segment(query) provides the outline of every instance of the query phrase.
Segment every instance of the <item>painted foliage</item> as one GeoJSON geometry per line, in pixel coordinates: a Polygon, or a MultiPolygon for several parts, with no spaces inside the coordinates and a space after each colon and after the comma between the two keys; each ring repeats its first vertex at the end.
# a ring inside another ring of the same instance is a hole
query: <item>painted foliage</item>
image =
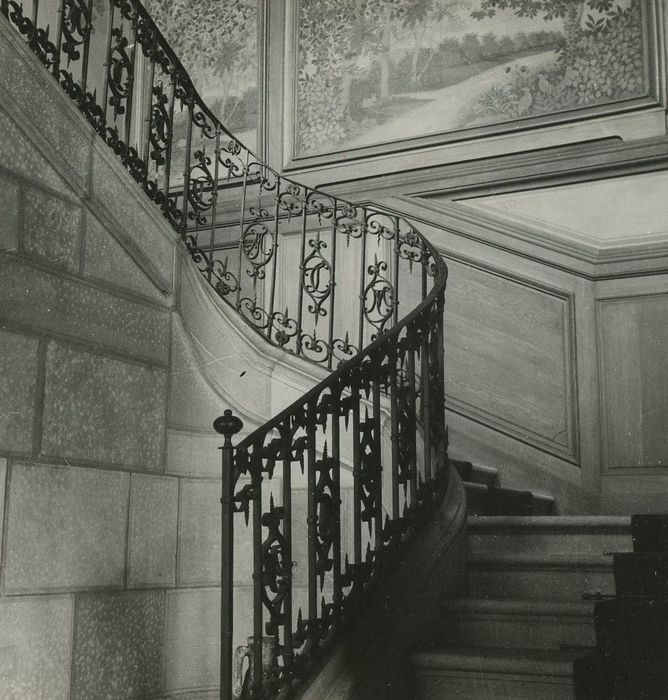
{"type": "Polygon", "coordinates": [[[296,156],[305,156],[454,131],[603,104],[648,95],[649,81],[641,0],[298,0],[296,76],[296,156]]]}
{"type": "Polygon", "coordinates": [[[257,138],[258,108],[258,1],[252,0],[150,0],[149,10],[157,25],[184,65],[202,98],[227,128],[250,148],[254,148],[257,138]]]}

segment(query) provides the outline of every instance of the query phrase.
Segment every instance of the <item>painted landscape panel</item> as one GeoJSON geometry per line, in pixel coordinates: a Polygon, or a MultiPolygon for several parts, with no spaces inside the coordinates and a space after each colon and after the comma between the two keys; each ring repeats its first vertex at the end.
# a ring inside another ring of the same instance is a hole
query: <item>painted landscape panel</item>
{"type": "Polygon", "coordinates": [[[304,157],[491,125],[524,118],[547,115],[649,95],[650,76],[641,0],[297,0],[295,156],[304,157]]]}
{"type": "MultiPolygon", "coordinates": [[[[159,28],[185,67],[204,101],[227,129],[250,149],[256,149],[258,120],[258,0],[151,0],[147,7],[159,28]]],[[[174,128],[185,130],[185,119],[179,120],[177,113],[174,128]]]]}

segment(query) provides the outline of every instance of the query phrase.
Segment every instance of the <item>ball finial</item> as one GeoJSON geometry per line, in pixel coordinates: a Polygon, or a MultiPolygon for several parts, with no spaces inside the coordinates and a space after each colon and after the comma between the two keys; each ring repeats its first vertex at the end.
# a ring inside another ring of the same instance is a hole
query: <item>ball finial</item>
{"type": "Polygon", "coordinates": [[[243,428],[243,422],[236,416],[234,416],[231,409],[225,409],[222,416],[218,417],[213,424],[214,429],[225,437],[225,444],[226,446],[231,444],[231,437],[243,428]]]}

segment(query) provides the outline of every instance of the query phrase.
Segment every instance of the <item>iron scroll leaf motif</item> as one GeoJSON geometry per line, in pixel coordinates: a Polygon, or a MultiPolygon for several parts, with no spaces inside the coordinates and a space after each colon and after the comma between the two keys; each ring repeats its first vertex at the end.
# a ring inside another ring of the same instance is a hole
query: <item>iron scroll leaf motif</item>
{"type": "Polygon", "coordinates": [[[396,303],[395,290],[393,285],[385,274],[388,269],[388,263],[384,260],[379,261],[376,255],[373,264],[369,265],[367,271],[370,279],[363,291],[364,307],[364,314],[366,319],[375,330],[370,339],[375,340],[385,329],[393,314],[396,303]]]}
{"type": "Polygon", "coordinates": [[[276,506],[272,495],[270,499],[269,510],[262,515],[262,525],[268,531],[262,546],[262,581],[263,589],[262,594],[263,602],[269,613],[269,620],[266,626],[266,634],[271,635],[277,635],[281,626],[285,624],[283,609],[285,598],[289,591],[292,563],[285,557],[286,541],[282,530],[285,517],[285,509],[281,506],[276,506]]]}
{"type": "Polygon", "coordinates": [[[61,50],[67,58],[68,68],[72,61],[76,61],[82,57],[82,52],[86,44],[92,28],[92,5],[91,0],[64,0],[61,15],[61,50]]]}
{"type": "Polygon", "coordinates": [[[199,226],[207,223],[206,213],[210,212],[213,206],[215,198],[215,182],[211,170],[212,158],[206,154],[204,149],[197,149],[194,154],[194,161],[191,165],[188,172],[188,218],[199,226]]]}
{"type": "Polygon", "coordinates": [[[111,29],[112,43],[108,66],[108,86],[111,93],[108,102],[109,106],[113,107],[113,116],[114,120],[119,116],[126,113],[126,104],[132,93],[134,64],[130,44],[130,40],[124,33],[123,27],[117,26],[111,29]]]}
{"type": "Polygon", "coordinates": [[[330,262],[324,257],[323,252],[327,247],[326,241],[322,240],[318,231],[316,238],[308,240],[308,245],[311,249],[310,253],[304,260],[302,267],[302,288],[312,302],[308,307],[309,312],[314,315],[316,325],[319,318],[327,315],[327,311],[323,306],[330,296],[333,284],[330,262]]]}
{"type": "Polygon", "coordinates": [[[149,155],[156,171],[166,163],[166,154],[167,154],[172,131],[172,121],[169,114],[169,96],[165,91],[162,82],[153,86],[152,91],[153,100],[151,106],[149,140],[151,149],[149,155]]]}
{"type": "Polygon", "coordinates": [[[3,8],[4,11],[20,33],[25,36],[28,44],[33,51],[47,68],[52,69],[57,63],[57,50],[50,38],[48,28],[46,29],[35,26],[30,19],[24,15],[24,11],[23,4],[14,0],[10,0],[3,8]]]}

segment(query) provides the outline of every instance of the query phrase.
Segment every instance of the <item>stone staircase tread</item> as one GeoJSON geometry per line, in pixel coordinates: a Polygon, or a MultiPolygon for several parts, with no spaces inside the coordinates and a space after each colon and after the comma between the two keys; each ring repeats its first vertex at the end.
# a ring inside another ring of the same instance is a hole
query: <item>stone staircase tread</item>
{"type": "Polygon", "coordinates": [[[543,532],[568,530],[586,533],[591,532],[604,532],[608,534],[631,534],[630,517],[624,516],[576,516],[545,515],[541,516],[468,516],[468,530],[481,531],[506,531],[513,530],[530,531],[535,530],[543,532]]]}
{"type": "Polygon", "coordinates": [[[524,616],[530,617],[537,616],[571,617],[590,617],[594,613],[594,601],[571,601],[549,600],[466,598],[459,598],[443,602],[443,608],[444,612],[524,616]]]}
{"type": "Polygon", "coordinates": [[[498,479],[498,470],[495,468],[482,465],[474,465],[472,475],[473,479],[478,483],[483,483],[491,485],[495,485],[496,480],[498,479]]]}
{"type": "Polygon", "coordinates": [[[506,569],[522,569],[526,568],[548,570],[571,569],[613,569],[613,558],[600,555],[556,554],[547,555],[491,553],[487,553],[473,554],[468,559],[470,569],[495,569],[499,568],[506,569]]]}
{"type": "Polygon", "coordinates": [[[472,671],[490,674],[500,673],[515,674],[560,676],[571,677],[573,672],[573,661],[587,653],[588,648],[564,650],[522,648],[464,647],[454,649],[445,647],[444,648],[414,653],[412,657],[414,665],[421,669],[442,669],[464,671],[472,671]]]}

